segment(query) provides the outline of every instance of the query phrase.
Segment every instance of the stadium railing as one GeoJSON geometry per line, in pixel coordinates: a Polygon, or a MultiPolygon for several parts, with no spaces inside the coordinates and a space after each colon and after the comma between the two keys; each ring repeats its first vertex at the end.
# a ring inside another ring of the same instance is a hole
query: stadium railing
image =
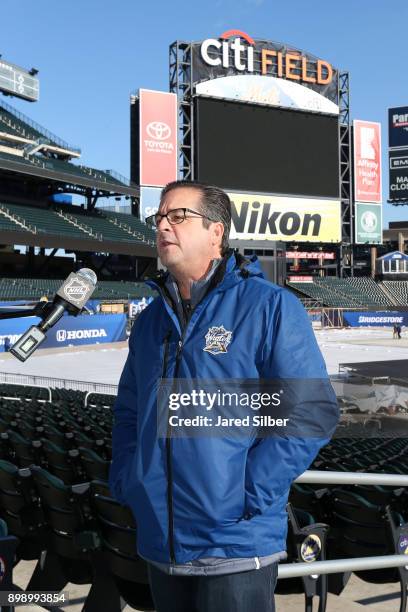
{"type": "Polygon", "coordinates": [[[37,136],[44,136],[53,144],[55,144],[65,149],[80,153],[81,149],[79,147],[70,145],[65,141],[37,123],[35,122],[25,115],[6,103],[2,100],[0,100],[0,109],[2,108],[15,119],[20,123],[22,130],[26,124],[26,130],[37,136]],[[31,130],[27,129],[31,127],[31,130]]]}
{"type": "MultiPolygon", "coordinates": [[[[333,573],[358,570],[408,566],[407,555],[388,555],[377,557],[365,557],[356,559],[333,560],[313,563],[313,569],[309,563],[280,566],[279,571],[279,578],[286,578],[321,573],[333,573]]],[[[363,473],[308,470],[296,479],[294,483],[334,485],[344,484],[363,485],[378,485],[394,487],[408,487],[408,476],[382,473],[371,474],[363,473]]]]}
{"type": "Polygon", "coordinates": [[[21,385],[27,385],[41,387],[51,391],[51,397],[52,395],[52,389],[57,389],[61,388],[102,394],[107,395],[116,395],[117,391],[117,385],[102,383],[83,381],[63,379],[49,377],[24,374],[0,372],[0,383],[5,383],[21,385]]]}

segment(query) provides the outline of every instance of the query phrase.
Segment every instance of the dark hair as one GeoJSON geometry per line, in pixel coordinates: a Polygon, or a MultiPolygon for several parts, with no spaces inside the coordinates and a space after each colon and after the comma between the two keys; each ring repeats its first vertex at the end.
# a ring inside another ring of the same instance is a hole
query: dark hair
{"type": "MultiPolygon", "coordinates": [[[[219,187],[208,185],[194,181],[179,180],[168,183],[163,189],[161,193],[160,203],[162,203],[169,192],[176,189],[183,188],[193,188],[199,190],[202,195],[200,203],[200,212],[207,216],[215,222],[222,222],[224,229],[221,245],[221,255],[225,255],[229,247],[229,242],[228,242],[231,225],[231,204],[230,199],[226,192],[219,187]]],[[[209,219],[203,218],[203,224],[205,228],[209,227],[211,222],[209,219]]]]}

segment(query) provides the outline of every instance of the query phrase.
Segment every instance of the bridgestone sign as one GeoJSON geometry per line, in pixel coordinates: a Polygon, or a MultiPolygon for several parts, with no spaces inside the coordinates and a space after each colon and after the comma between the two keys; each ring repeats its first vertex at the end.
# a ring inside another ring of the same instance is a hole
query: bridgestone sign
{"type": "Polygon", "coordinates": [[[392,327],[393,325],[408,326],[408,312],[394,311],[389,312],[385,311],[379,311],[367,313],[368,312],[348,311],[343,312],[343,318],[345,325],[353,327],[392,327]]]}
{"type": "Polygon", "coordinates": [[[401,316],[378,317],[374,316],[360,316],[358,320],[360,324],[361,323],[401,323],[403,322],[403,317],[401,316]]]}

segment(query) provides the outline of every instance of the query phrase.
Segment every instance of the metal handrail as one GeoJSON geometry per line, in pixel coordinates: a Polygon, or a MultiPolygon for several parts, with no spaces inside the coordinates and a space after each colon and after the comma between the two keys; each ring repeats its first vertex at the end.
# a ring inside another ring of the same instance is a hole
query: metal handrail
{"type": "Polygon", "coordinates": [[[65,220],[82,230],[87,234],[92,237],[100,241],[104,240],[103,239],[103,234],[95,232],[93,228],[84,223],[81,223],[76,216],[65,212],[57,208],[56,210],[56,214],[65,220]]]}
{"type": "Polygon", "coordinates": [[[69,145],[68,143],[28,117],[16,109],[6,103],[2,100],[0,100],[0,106],[13,115],[18,119],[33,129],[40,133],[48,139],[53,142],[65,149],[79,153],[82,151],[79,147],[69,145]]]}
{"type": "Polygon", "coordinates": [[[27,223],[25,219],[16,214],[11,212],[5,205],[0,203],[0,213],[9,218],[17,224],[22,226],[25,229],[35,234],[37,233],[37,227],[32,225],[27,223]]]}
{"type": "MultiPolygon", "coordinates": [[[[41,389],[45,389],[48,393],[49,397],[48,401],[51,402],[52,400],[52,394],[50,386],[46,386],[38,384],[33,384],[29,386],[31,386],[36,387],[41,389]]],[[[25,386],[27,385],[23,382],[15,382],[11,383],[7,383],[12,385],[21,386],[25,386]]],[[[6,399],[15,399],[10,397],[1,395],[1,397],[5,398],[6,399]]]]}
{"type": "Polygon", "coordinates": [[[278,579],[283,579],[310,575],[317,576],[322,574],[343,573],[341,572],[381,569],[406,566],[408,568],[408,555],[385,555],[376,557],[367,557],[348,559],[340,559],[324,561],[308,562],[278,565],[278,579]]]}
{"type": "MultiPolygon", "coordinates": [[[[408,486],[408,476],[397,474],[375,473],[347,472],[342,472],[311,470],[307,470],[293,482],[299,483],[320,484],[332,484],[339,485],[346,484],[369,485],[395,486],[399,487],[404,486],[408,486]]],[[[407,561],[408,564],[408,556],[407,561]]]]}
{"type": "Polygon", "coordinates": [[[84,401],[84,407],[87,407],[88,405],[88,399],[90,395],[111,395],[114,397],[116,397],[116,393],[104,393],[92,391],[88,391],[85,396],[84,401]]]}
{"type": "Polygon", "coordinates": [[[110,175],[117,180],[128,186],[135,185],[137,184],[133,182],[129,179],[123,175],[116,171],[111,169],[106,169],[105,172],[106,173],[110,175]]]}
{"type": "MultiPolygon", "coordinates": [[[[383,555],[375,557],[365,557],[349,559],[338,559],[334,560],[285,564],[278,567],[278,578],[282,579],[312,575],[316,579],[319,575],[352,571],[381,569],[397,567],[408,567],[408,555],[383,555]]],[[[293,482],[299,483],[320,484],[333,484],[337,485],[344,484],[395,486],[408,486],[408,476],[392,474],[376,473],[371,474],[350,472],[339,472],[307,470],[293,482]]]]}
{"type": "Polygon", "coordinates": [[[0,383],[16,384],[17,383],[31,385],[46,386],[51,388],[64,388],[74,390],[98,392],[109,395],[117,395],[117,385],[111,384],[55,378],[50,377],[15,373],[8,373],[0,372],[0,383]]]}
{"type": "Polygon", "coordinates": [[[127,186],[131,186],[132,185],[131,181],[119,173],[113,170],[100,170],[81,164],[78,166],[91,176],[105,182],[109,182],[108,176],[114,178],[127,186]]]}

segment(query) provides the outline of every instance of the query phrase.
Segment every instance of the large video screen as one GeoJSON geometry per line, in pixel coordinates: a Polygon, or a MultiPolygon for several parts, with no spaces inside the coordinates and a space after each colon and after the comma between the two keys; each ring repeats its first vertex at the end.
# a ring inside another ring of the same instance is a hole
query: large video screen
{"type": "Polygon", "coordinates": [[[244,103],[197,97],[195,101],[195,179],[233,190],[324,197],[339,197],[339,173],[338,120],[336,116],[269,107],[244,103]]]}

